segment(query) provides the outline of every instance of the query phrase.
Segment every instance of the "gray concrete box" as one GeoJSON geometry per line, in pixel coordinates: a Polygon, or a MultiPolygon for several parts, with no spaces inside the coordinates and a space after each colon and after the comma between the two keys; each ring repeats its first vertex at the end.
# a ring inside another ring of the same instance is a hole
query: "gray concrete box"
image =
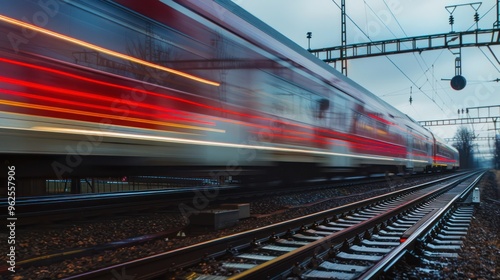
{"type": "Polygon", "coordinates": [[[227,209],[229,210],[217,210],[203,211],[197,214],[190,215],[190,221],[191,225],[196,226],[201,226],[213,228],[215,230],[226,228],[232,226],[238,222],[239,212],[238,210],[227,209]]]}
{"type": "Polygon", "coordinates": [[[221,208],[226,209],[237,209],[239,212],[239,219],[243,219],[251,217],[250,216],[250,204],[248,203],[242,203],[238,204],[236,203],[234,204],[223,204],[222,203],[221,208]]]}

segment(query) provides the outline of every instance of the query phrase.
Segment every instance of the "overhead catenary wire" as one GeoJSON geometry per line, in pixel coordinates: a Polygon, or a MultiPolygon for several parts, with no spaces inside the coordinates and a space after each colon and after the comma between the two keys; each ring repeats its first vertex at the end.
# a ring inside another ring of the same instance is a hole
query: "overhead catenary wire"
{"type": "Polygon", "coordinates": [[[500,70],[499,69],[495,64],[486,54],[479,46],[478,48],[485,57],[490,63],[497,71],[498,72],[500,73],[500,70]]]}
{"type": "MultiPolygon", "coordinates": [[[[404,88],[396,90],[380,95],[380,97],[386,97],[399,96],[403,96],[408,94],[408,87],[404,87],[404,88]]],[[[432,92],[435,90],[433,89],[425,89],[427,90],[422,89],[422,91],[427,93],[432,92]]],[[[474,82],[473,80],[472,82],[468,81],[472,84],[476,83],[480,83],[481,81],[474,82]]],[[[443,88],[441,89],[445,90],[447,89],[443,88]]]]}
{"type": "MultiPolygon", "coordinates": [[[[389,60],[394,67],[399,71],[421,92],[430,100],[444,113],[445,113],[444,109],[432,99],[429,95],[422,91],[420,87],[399,67],[391,58],[386,55],[385,57],[389,60]]],[[[346,16],[362,34],[371,42],[374,42],[369,37],[356,23],[349,15],[346,15],[346,16]]],[[[340,9],[341,9],[340,5],[334,0],[332,0],[333,3],[340,9]]],[[[378,46],[376,47],[380,50],[378,46]]]]}
{"type": "MultiPolygon", "coordinates": [[[[423,68],[416,54],[412,53],[419,66],[423,72],[424,72],[422,76],[424,76],[424,74],[428,81],[429,79],[426,74],[431,68],[434,69],[434,66],[436,62],[439,58],[443,52],[442,50],[441,52],[433,63],[432,63],[430,67],[423,58],[421,52],[419,53],[419,57],[427,69],[425,71],[423,68]]],[[[394,13],[385,0],[382,1],[392,16],[403,33],[406,37],[410,37],[408,35],[402,26],[394,13]]],[[[435,75],[433,70],[431,74],[432,78],[432,82],[434,83],[439,81],[435,75]]],[[[445,91],[441,85],[441,89],[443,89],[445,93],[452,102],[454,101],[451,97],[446,90],[445,91]]],[[[437,94],[438,97],[445,106],[447,106],[446,102],[438,95],[437,94]]],[[[436,94],[438,93],[435,89],[434,85],[431,84],[436,94]]]]}
{"type": "Polygon", "coordinates": [[[365,25],[367,29],[368,27],[368,17],[367,10],[366,12],[367,7],[368,6],[364,5],[365,15],[365,25]]]}
{"type": "MultiPolygon", "coordinates": [[[[364,0],[364,3],[366,7],[368,7],[373,14],[382,24],[396,39],[398,37],[391,29],[380,17],[368,3],[364,0]]],[[[424,70],[421,63],[415,53],[413,53],[413,55],[416,61],[423,73],[421,77],[425,76],[428,81],[430,79],[429,78],[426,73],[427,73],[429,69],[430,69],[422,58],[421,58],[423,62],[427,68],[427,70],[424,70]]],[[[396,17],[390,8],[384,0],[384,3],[389,11],[391,15],[395,20],[405,36],[408,37],[408,36],[404,29],[401,25],[396,17]]],[[[423,87],[424,86],[426,82],[423,83],[421,87],[423,87]]],[[[418,83],[419,78],[414,83],[418,83]]]]}
{"type": "Polygon", "coordinates": [[[395,20],[397,24],[402,31],[405,36],[408,37],[408,36],[405,31],[404,29],[395,15],[392,10],[388,5],[385,0],[383,0],[383,2],[385,5],[387,9],[388,9],[392,16],[395,20]]]}

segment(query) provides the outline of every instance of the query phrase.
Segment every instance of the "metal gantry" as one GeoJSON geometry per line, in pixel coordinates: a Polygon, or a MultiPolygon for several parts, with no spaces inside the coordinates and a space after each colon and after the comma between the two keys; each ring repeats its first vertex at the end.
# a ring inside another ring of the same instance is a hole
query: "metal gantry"
{"type": "Polygon", "coordinates": [[[492,117],[471,117],[463,118],[451,119],[433,120],[419,121],[420,124],[424,126],[434,126],[455,125],[461,125],[474,124],[489,123],[496,122],[496,121],[500,116],[496,116],[492,117]]]}
{"type": "Polygon", "coordinates": [[[340,60],[362,58],[386,55],[444,49],[464,47],[476,47],[496,45],[500,45],[500,28],[495,28],[491,29],[487,29],[467,31],[418,36],[403,38],[351,44],[344,46],[340,46],[315,49],[311,49],[310,52],[327,63],[333,63],[340,60]]]}
{"type": "MultiPolygon", "coordinates": [[[[495,137],[474,137],[473,141],[486,141],[495,140],[495,137]]],[[[460,139],[455,137],[453,138],[444,138],[445,141],[450,142],[455,142],[459,140],[460,139]]]]}
{"type": "MultiPolygon", "coordinates": [[[[486,123],[495,123],[495,131],[496,129],[496,123],[500,116],[500,105],[493,105],[495,106],[490,106],[470,107],[465,110],[468,116],[463,118],[445,119],[437,120],[433,120],[419,121],[420,124],[424,126],[456,125],[475,124],[486,123]],[[477,116],[473,113],[473,111],[477,111],[477,116]]],[[[462,114],[464,111],[462,109],[462,114]]]]}

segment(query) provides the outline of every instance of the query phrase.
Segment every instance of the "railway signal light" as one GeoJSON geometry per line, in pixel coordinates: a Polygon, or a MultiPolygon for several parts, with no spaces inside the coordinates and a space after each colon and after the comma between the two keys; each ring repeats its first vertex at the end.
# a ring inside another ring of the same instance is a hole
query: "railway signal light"
{"type": "Polygon", "coordinates": [[[466,80],[463,76],[459,75],[455,75],[451,80],[450,84],[453,89],[459,91],[457,90],[462,90],[466,85],[466,80]]]}

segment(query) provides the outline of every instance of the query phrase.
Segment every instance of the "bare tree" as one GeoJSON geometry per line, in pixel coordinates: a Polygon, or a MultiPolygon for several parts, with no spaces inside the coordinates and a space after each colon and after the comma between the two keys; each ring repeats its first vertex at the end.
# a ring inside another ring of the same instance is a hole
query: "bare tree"
{"type": "Polygon", "coordinates": [[[473,132],[469,129],[465,127],[460,127],[457,131],[455,135],[456,142],[452,145],[460,152],[460,164],[461,168],[472,168],[474,160],[473,153],[474,144],[473,143],[475,136],[473,132]]]}

